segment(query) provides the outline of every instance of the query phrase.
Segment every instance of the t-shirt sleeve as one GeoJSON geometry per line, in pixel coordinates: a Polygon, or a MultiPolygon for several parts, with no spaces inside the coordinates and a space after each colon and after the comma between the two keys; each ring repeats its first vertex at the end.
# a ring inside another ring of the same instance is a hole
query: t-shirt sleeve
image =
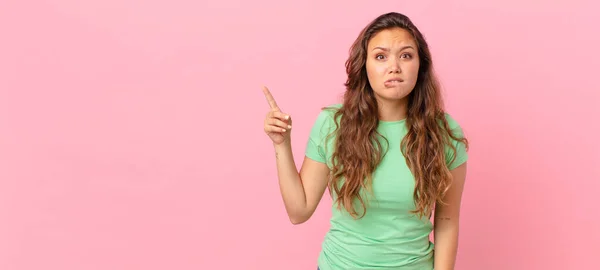
{"type": "MultiPolygon", "coordinates": [[[[446,148],[446,163],[449,169],[452,170],[466,162],[468,159],[468,155],[467,151],[466,146],[463,142],[450,138],[451,144],[456,148],[456,152],[453,151],[452,147],[448,146],[446,148]]],[[[463,130],[459,124],[451,117],[447,114],[447,118],[452,134],[461,139],[464,135],[463,130]]]]}
{"type": "Polygon", "coordinates": [[[309,137],[306,146],[305,155],[309,158],[318,162],[327,163],[327,145],[326,141],[330,130],[332,121],[333,113],[327,110],[322,110],[317,117],[310,131],[309,137]]]}

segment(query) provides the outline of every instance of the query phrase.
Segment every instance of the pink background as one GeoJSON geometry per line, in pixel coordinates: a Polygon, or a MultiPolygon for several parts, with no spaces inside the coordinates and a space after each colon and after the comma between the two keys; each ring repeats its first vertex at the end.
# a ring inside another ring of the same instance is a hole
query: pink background
{"type": "Polygon", "coordinates": [[[311,220],[299,226],[290,225],[279,194],[272,146],[261,128],[268,106],[261,91],[261,84],[269,86],[281,107],[294,117],[293,145],[298,166],[302,158],[307,135],[320,107],[339,100],[345,75],[343,65],[350,45],[362,27],[379,14],[395,10],[410,15],[431,44],[435,66],[442,80],[449,112],[461,123],[472,143],[470,167],[464,199],[457,269],[595,269],[598,264],[600,218],[598,212],[600,181],[600,96],[598,84],[598,5],[579,1],[379,1],[375,3],[338,1],[211,1],[67,1],[5,1],[0,2],[0,270],[241,269],[315,269],[321,241],[327,229],[331,201],[326,197],[311,220]]]}

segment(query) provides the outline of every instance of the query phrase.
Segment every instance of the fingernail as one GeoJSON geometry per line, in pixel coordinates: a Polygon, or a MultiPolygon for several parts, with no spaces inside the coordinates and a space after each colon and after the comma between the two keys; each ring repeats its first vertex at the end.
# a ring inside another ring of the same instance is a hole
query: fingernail
{"type": "Polygon", "coordinates": [[[285,118],[288,119],[289,119],[289,115],[286,115],[285,118]]]}
{"type": "Polygon", "coordinates": [[[286,132],[286,129],[282,129],[283,132],[286,132]]]}
{"type": "Polygon", "coordinates": [[[288,129],[291,129],[291,125],[288,125],[288,129]]]}

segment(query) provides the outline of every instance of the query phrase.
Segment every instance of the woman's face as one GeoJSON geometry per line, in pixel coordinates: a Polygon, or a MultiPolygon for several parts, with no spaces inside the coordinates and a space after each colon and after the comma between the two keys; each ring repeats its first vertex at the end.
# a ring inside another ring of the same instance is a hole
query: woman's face
{"type": "Polygon", "coordinates": [[[411,34],[406,30],[399,28],[394,28],[381,31],[372,37],[368,43],[367,50],[366,70],[369,82],[378,100],[393,101],[401,101],[407,97],[412,91],[415,86],[417,80],[419,68],[419,58],[417,45],[411,34]]]}

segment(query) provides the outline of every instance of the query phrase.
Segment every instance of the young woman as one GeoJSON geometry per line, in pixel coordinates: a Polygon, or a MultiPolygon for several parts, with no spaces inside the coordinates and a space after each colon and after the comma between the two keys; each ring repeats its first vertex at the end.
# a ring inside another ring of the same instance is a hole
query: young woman
{"type": "Polygon", "coordinates": [[[459,227],[459,213],[466,172],[467,150],[468,144],[459,125],[444,109],[439,86],[432,67],[432,58],[424,37],[407,16],[397,13],[382,14],[364,28],[352,46],[346,68],[348,75],[343,103],[324,108],[316,119],[307,142],[304,160],[299,173],[293,159],[290,138],[292,121],[289,115],[281,111],[267,88],[262,89],[271,107],[264,123],[264,130],[274,144],[280,189],[286,210],[293,225],[303,223],[312,216],[327,187],[334,201],[329,231],[324,239],[317,266],[322,270],[372,269],[453,269],[457,250],[459,227]],[[430,243],[429,236],[433,230],[435,243],[430,243]]]}

